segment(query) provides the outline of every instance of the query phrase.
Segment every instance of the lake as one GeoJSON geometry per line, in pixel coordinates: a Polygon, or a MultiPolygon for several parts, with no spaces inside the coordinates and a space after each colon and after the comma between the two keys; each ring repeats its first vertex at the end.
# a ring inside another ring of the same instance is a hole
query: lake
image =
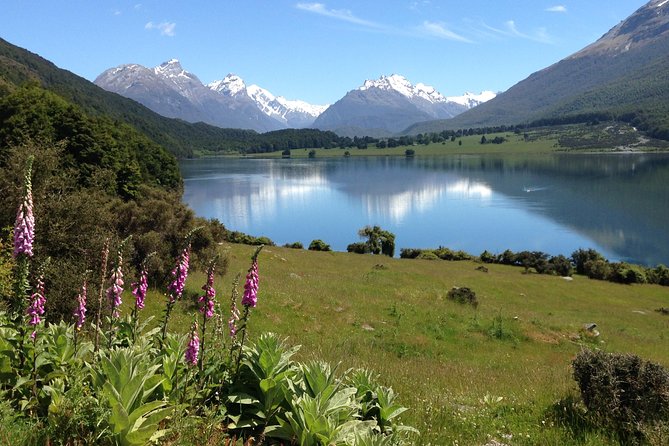
{"type": "Polygon", "coordinates": [[[396,234],[396,254],[402,248],[433,248],[443,246],[477,255],[486,250],[499,254],[506,249],[538,251],[569,256],[577,248],[594,248],[610,260],[626,261],[648,265],[669,264],[669,154],[525,154],[521,156],[468,155],[423,158],[383,157],[365,157],[306,159],[259,159],[207,158],[184,161],[180,164],[185,183],[184,200],[199,216],[218,219],[229,229],[271,238],[277,244],[299,241],[306,247],[314,239],[322,239],[335,250],[344,251],[349,243],[361,241],[356,232],[365,225],[377,225],[396,234]]]}

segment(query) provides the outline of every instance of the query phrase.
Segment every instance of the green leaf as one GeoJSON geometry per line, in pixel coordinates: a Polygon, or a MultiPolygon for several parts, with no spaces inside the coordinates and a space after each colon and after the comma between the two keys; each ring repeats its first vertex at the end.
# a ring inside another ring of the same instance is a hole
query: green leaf
{"type": "Polygon", "coordinates": [[[121,405],[117,403],[112,406],[111,414],[109,419],[109,423],[113,426],[113,433],[117,434],[128,428],[129,424],[129,420],[128,415],[126,411],[121,405]]]}

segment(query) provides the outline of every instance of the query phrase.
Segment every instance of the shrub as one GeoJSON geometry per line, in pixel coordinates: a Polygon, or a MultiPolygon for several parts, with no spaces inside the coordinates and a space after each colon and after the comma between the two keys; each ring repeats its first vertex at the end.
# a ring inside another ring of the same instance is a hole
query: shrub
{"type": "Polygon", "coordinates": [[[426,260],[439,260],[439,258],[433,251],[429,250],[424,250],[419,254],[417,258],[419,259],[426,260]]]}
{"type": "Polygon", "coordinates": [[[558,255],[550,258],[549,262],[551,270],[556,274],[563,277],[567,277],[573,275],[573,265],[569,259],[562,255],[558,255]]]}
{"type": "Polygon", "coordinates": [[[331,249],[330,245],[319,239],[316,239],[311,242],[308,248],[308,250],[317,251],[331,251],[331,249]]]}
{"type": "Polygon", "coordinates": [[[611,271],[608,277],[608,280],[619,283],[627,284],[638,283],[646,283],[646,274],[643,268],[636,265],[631,265],[624,262],[610,264],[611,271]]]}
{"type": "Polygon", "coordinates": [[[284,246],[284,247],[294,249],[304,249],[304,247],[302,243],[298,241],[299,242],[287,243],[284,246]]]}
{"type": "Polygon", "coordinates": [[[371,252],[367,243],[361,242],[354,242],[356,243],[352,243],[347,246],[347,252],[350,252],[360,254],[367,254],[371,252]]]}
{"type": "Polygon", "coordinates": [[[494,263],[496,259],[496,258],[493,254],[486,250],[484,252],[480,254],[479,258],[481,262],[486,263],[494,263]]]}
{"type": "Polygon", "coordinates": [[[440,247],[433,252],[441,259],[451,261],[472,260],[472,256],[467,253],[463,251],[453,251],[445,247],[440,247]]]}
{"type": "Polygon", "coordinates": [[[590,279],[607,280],[611,272],[611,268],[609,264],[606,260],[600,259],[595,260],[589,260],[584,264],[583,269],[584,272],[590,279]]]}
{"type": "Polygon", "coordinates": [[[577,274],[588,275],[586,265],[590,261],[603,261],[605,260],[601,254],[595,250],[591,249],[579,249],[573,252],[571,257],[576,269],[577,274]]]}
{"type": "Polygon", "coordinates": [[[447,298],[456,302],[463,304],[467,304],[472,305],[475,309],[478,305],[478,301],[476,295],[474,291],[467,287],[453,287],[447,294],[447,298]]]}
{"type": "Polygon", "coordinates": [[[664,286],[669,286],[669,269],[665,265],[660,264],[656,268],[652,269],[648,269],[646,274],[648,283],[657,284],[664,286]]]}
{"type": "Polygon", "coordinates": [[[422,252],[424,250],[413,248],[401,248],[400,251],[400,258],[413,259],[417,258],[422,252]]]}
{"type": "Polygon", "coordinates": [[[638,356],[629,354],[612,354],[599,351],[582,350],[572,363],[574,376],[579,388],[584,403],[596,423],[616,433],[624,444],[628,444],[643,441],[642,427],[652,425],[658,422],[665,422],[669,416],[669,371],[658,364],[642,360],[638,356]]]}

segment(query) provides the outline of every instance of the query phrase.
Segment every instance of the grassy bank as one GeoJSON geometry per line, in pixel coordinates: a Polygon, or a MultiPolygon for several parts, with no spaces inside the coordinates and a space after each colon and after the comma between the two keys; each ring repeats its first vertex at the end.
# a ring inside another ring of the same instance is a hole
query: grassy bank
{"type": "MultiPolygon", "coordinates": [[[[365,149],[353,148],[315,149],[291,149],[291,158],[309,158],[309,152],[315,150],[315,158],[343,157],[347,151],[350,156],[404,156],[407,149],[415,150],[415,156],[431,156],[463,154],[531,154],[572,151],[602,152],[657,151],[669,151],[669,143],[645,137],[634,128],[625,123],[602,123],[595,125],[578,124],[537,128],[520,133],[506,132],[484,134],[488,143],[481,145],[481,134],[458,137],[452,140],[427,144],[418,144],[388,148],[378,148],[371,144],[365,149]],[[504,142],[500,144],[489,143],[497,137],[503,138],[504,142]]],[[[281,150],[273,152],[263,153],[252,153],[245,155],[249,157],[282,158],[281,150]]]]}
{"type": "MultiPolygon", "coordinates": [[[[523,273],[523,269],[491,264],[487,273],[476,270],[477,263],[395,259],[386,257],[265,247],[260,257],[260,282],[259,305],[251,320],[251,336],[271,330],[302,346],[300,358],[319,358],[341,364],[341,371],[351,367],[368,367],[382,375],[381,381],[399,391],[402,404],[411,408],[402,419],[422,431],[416,445],[484,444],[494,439],[507,444],[548,445],[583,444],[596,445],[613,444],[605,435],[550,414],[564,410],[555,404],[577,390],[570,371],[570,361],[583,345],[613,352],[631,352],[669,367],[669,353],[666,348],[669,331],[669,317],[653,310],[669,306],[669,295],[666,288],[647,285],[619,285],[576,276],[572,279],[523,273]],[[477,309],[449,301],[445,295],[454,285],[473,288],[480,303],[477,309]],[[582,335],[583,324],[596,322],[601,335],[595,339],[582,335]]],[[[227,244],[222,247],[231,261],[226,277],[216,279],[219,300],[225,309],[234,275],[245,272],[253,247],[227,244]]],[[[187,306],[185,298],[172,322],[173,328],[187,330],[195,307],[187,306]]],[[[155,292],[148,299],[147,311],[159,317],[165,299],[155,292]]],[[[188,293],[196,294],[204,281],[204,275],[194,274],[188,280],[188,293]]]]}

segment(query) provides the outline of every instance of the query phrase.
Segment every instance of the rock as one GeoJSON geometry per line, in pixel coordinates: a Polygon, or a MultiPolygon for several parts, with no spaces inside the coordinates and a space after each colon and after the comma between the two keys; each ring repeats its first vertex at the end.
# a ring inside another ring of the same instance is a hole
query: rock
{"type": "Polygon", "coordinates": [[[368,324],[362,324],[361,327],[363,330],[368,331],[374,331],[374,328],[368,324]]]}

